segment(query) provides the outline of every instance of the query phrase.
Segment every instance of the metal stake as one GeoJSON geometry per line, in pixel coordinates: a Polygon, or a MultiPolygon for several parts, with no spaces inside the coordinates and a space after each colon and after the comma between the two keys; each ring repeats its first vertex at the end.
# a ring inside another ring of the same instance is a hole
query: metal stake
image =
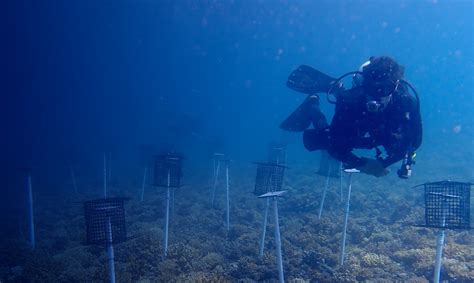
{"type": "Polygon", "coordinates": [[[321,217],[325,200],[328,186],[330,177],[329,174],[330,176],[331,163],[329,163],[327,174],[325,187],[323,193],[323,194],[319,211],[318,218],[319,220],[321,217]]]}
{"type": "Polygon", "coordinates": [[[278,263],[279,281],[281,283],[285,282],[284,281],[283,266],[282,260],[281,241],[280,231],[279,220],[278,212],[277,197],[273,197],[274,208],[275,226],[275,232],[276,250],[276,254],[278,263]]]}
{"type": "Polygon", "coordinates": [[[170,170],[168,170],[167,188],[166,203],[166,208],[165,227],[165,232],[164,251],[164,256],[166,259],[168,248],[168,233],[169,221],[169,217],[170,197],[170,178],[171,178],[170,174],[170,170]]]}
{"type": "MultiPolygon", "coordinates": [[[[439,233],[437,240],[436,256],[435,265],[434,279],[434,283],[439,283],[440,281],[440,277],[442,258],[443,249],[445,237],[445,230],[446,229],[442,228],[439,233]]],[[[446,226],[447,201],[448,200],[444,199],[442,204],[443,206],[443,210],[442,227],[446,226]]]]}
{"type": "Polygon", "coordinates": [[[35,230],[34,223],[33,202],[32,186],[31,177],[31,173],[27,172],[26,180],[26,184],[28,196],[28,204],[29,224],[29,240],[31,249],[35,249],[35,230]]]}
{"type": "Polygon", "coordinates": [[[146,183],[146,179],[147,175],[148,167],[145,167],[143,180],[141,194],[140,201],[143,201],[144,197],[144,192],[146,183]]]}
{"type": "Polygon", "coordinates": [[[220,169],[220,162],[218,159],[215,173],[215,175],[213,187],[213,191],[212,195],[211,204],[214,205],[215,195],[216,189],[218,178],[219,173],[220,169]]]}
{"type": "Polygon", "coordinates": [[[107,224],[107,236],[108,240],[107,247],[108,260],[109,274],[109,282],[111,283],[115,283],[115,274],[114,255],[114,250],[112,242],[113,242],[111,220],[109,216],[107,224]]]}
{"type": "Polygon", "coordinates": [[[227,230],[231,229],[230,228],[230,217],[229,194],[229,166],[227,161],[226,163],[226,209],[227,207],[226,214],[226,218],[227,230]]]}
{"type": "Polygon", "coordinates": [[[106,155],[104,152],[103,163],[103,178],[104,176],[103,183],[104,197],[107,198],[107,166],[106,168],[107,163],[106,159],[106,155]]]}
{"type": "Polygon", "coordinates": [[[259,256],[262,257],[264,252],[264,247],[266,232],[267,223],[269,206],[270,200],[268,197],[266,200],[265,212],[264,215],[263,230],[261,238],[260,247],[260,251],[259,256]]]}
{"type": "Polygon", "coordinates": [[[344,226],[343,231],[342,246],[340,258],[340,265],[344,265],[345,252],[346,238],[347,227],[349,214],[350,205],[350,201],[352,182],[352,173],[349,173],[348,186],[348,192],[346,206],[345,211],[344,226]]]}
{"type": "Polygon", "coordinates": [[[72,165],[70,167],[70,171],[73,183],[74,190],[76,195],[78,194],[78,192],[76,184],[75,176],[72,165]]]}

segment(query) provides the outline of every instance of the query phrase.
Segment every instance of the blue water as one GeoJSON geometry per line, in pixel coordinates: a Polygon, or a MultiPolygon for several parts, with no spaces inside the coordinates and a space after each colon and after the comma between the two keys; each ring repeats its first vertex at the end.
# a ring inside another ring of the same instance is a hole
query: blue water
{"type": "MultiPolygon", "coordinates": [[[[474,63],[474,4],[468,0],[444,1],[260,1],[42,1],[12,0],[4,2],[5,19],[2,55],[1,127],[0,144],[2,192],[1,203],[4,238],[16,237],[26,231],[26,195],[19,167],[33,167],[34,195],[39,196],[70,194],[69,164],[74,166],[81,181],[91,187],[100,187],[101,154],[107,151],[121,187],[136,186],[141,180],[140,162],[144,145],[150,145],[157,150],[173,148],[185,155],[188,173],[208,170],[210,153],[217,148],[228,153],[238,164],[264,159],[268,141],[283,139],[289,142],[289,158],[294,168],[309,171],[317,162],[317,154],[306,152],[303,148],[300,135],[283,134],[277,125],[304,99],[304,95],[286,88],[285,83],[289,73],[300,64],[310,65],[334,77],[356,69],[372,55],[390,55],[406,68],[406,79],[412,83],[420,94],[424,135],[413,177],[401,186],[408,187],[427,181],[436,181],[449,178],[461,181],[474,181],[473,161],[474,151],[473,77],[474,63]]],[[[323,102],[322,109],[330,118],[334,107],[323,102]]],[[[40,211],[47,204],[39,202],[37,206],[40,211]]]]}

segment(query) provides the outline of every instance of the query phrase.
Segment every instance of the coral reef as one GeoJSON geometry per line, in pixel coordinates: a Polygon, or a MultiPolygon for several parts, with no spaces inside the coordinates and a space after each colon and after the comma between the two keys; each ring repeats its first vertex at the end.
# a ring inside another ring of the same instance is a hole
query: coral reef
{"type": "MultiPolygon", "coordinates": [[[[397,179],[380,180],[358,175],[354,180],[348,229],[346,263],[339,267],[339,258],[344,210],[344,204],[341,200],[339,180],[331,179],[322,218],[317,219],[325,178],[307,170],[289,172],[285,187],[288,193],[279,201],[284,270],[287,282],[346,282],[369,281],[427,282],[433,278],[436,230],[411,226],[423,220],[421,191],[399,189],[405,184],[397,179]]],[[[253,185],[248,176],[254,174],[253,168],[242,166],[232,179],[231,198],[230,230],[226,231],[224,199],[222,187],[218,187],[215,206],[209,204],[211,187],[198,180],[206,179],[196,174],[194,183],[175,192],[175,202],[171,212],[168,256],[163,259],[164,191],[148,190],[144,202],[137,201],[135,191],[127,187],[116,187],[111,190],[135,197],[126,203],[126,218],[129,240],[115,246],[116,268],[117,278],[122,282],[276,282],[278,278],[275,251],[273,213],[269,212],[264,256],[258,257],[265,202],[248,193],[253,185]]],[[[0,242],[0,280],[15,282],[101,282],[107,279],[105,247],[82,245],[85,239],[84,222],[80,205],[70,205],[71,198],[48,195],[37,200],[38,249],[30,251],[25,243],[11,239],[0,242]]],[[[463,231],[448,231],[443,260],[443,279],[458,282],[474,282],[474,234],[463,231]]]]}

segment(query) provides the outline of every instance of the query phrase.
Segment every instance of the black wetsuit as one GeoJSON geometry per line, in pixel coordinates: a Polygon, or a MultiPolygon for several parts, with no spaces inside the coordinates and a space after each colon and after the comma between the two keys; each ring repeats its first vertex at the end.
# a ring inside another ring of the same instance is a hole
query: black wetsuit
{"type": "MultiPolygon", "coordinates": [[[[309,150],[322,149],[327,149],[331,155],[344,163],[349,168],[356,168],[364,165],[364,160],[351,153],[353,149],[371,149],[383,145],[387,156],[379,159],[385,168],[386,167],[404,158],[407,153],[411,153],[421,145],[422,137],[422,131],[421,116],[416,98],[408,94],[405,88],[401,88],[398,92],[393,94],[390,102],[383,111],[376,113],[368,112],[364,90],[359,86],[339,93],[333,119],[330,125],[325,130],[307,130],[319,133],[312,136],[305,133],[305,139],[325,139],[326,135],[328,139],[324,142],[325,146],[321,146],[320,141],[318,147],[309,150]]],[[[309,143],[311,148],[311,141],[305,140],[305,146],[309,143]]]]}

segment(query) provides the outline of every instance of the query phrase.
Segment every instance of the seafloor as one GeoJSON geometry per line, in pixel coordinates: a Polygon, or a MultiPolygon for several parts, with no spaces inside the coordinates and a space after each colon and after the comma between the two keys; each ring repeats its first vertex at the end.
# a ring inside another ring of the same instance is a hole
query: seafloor
{"type": "MultiPolygon", "coordinates": [[[[344,266],[339,266],[339,260],[344,210],[338,179],[331,180],[322,217],[318,221],[318,210],[326,178],[315,174],[313,168],[301,165],[289,165],[283,188],[289,192],[279,200],[280,219],[285,277],[287,282],[354,282],[358,281],[385,282],[427,282],[432,280],[433,275],[437,230],[413,226],[424,221],[423,194],[422,188],[410,188],[413,184],[450,178],[460,182],[466,176],[472,176],[473,171],[462,164],[446,164],[444,169],[427,163],[416,169],[414,179],[407,181],[398,179],[394,173],[383,179],[354,175],[348,229],[346,262],[344,266]],[[448,176],[439,175],[440,172],[454,172],[448,176]]],[[[116,275],[118,282],[272,282],[278,279],[274,247],[274,215],[269,212],[269,223],[264,257],[259,259],[258,253],[265,201],[256,198],[252,193],[256,167],[251,164],[233,163],[230,171],[231,229],[225,230],[224,184],[220,182],[217,191],[216,206],[210,207],[211,194],[210,174],[185,171],[184,186],[176,190],[170,223],[169,256],[163,261],[164,190],[147,186],[144,201],[139,201],[139,181],[132,185],[110,184],[110,195],[130,197],[126,204],[126,219],[129,239],[125,242],[115,245],[116,275]]],[[[85,226],[81,201],[97,197],[101,190],[100,185],[85,187],[79,175],[77,181],[81,190],[80,194],[35,194],[35,214],[37,237],[37,249],[29,251],[24,240],[12,239],[1,241],[0,260],[0,282],[103,282],[107,280],[106,252],[103,247],[85,245],[85,226]]],[[[454,231],[448,230],[443,257],[442,279],[451,282],[474,282],[474,234],[470,231],[454,231]]],[[[72,191],[69,182],[64,190],[72,191]]]]}

